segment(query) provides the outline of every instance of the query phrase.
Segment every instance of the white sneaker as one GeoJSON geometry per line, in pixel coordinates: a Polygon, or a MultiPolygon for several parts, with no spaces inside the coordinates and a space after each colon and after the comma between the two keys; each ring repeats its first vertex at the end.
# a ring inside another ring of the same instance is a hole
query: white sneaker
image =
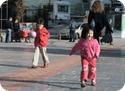
{"type": "Polygon", "coordinates": [[[6,90],[2,87],[1,83],[0,82],[0,91],[8,91],[6,90]]]}

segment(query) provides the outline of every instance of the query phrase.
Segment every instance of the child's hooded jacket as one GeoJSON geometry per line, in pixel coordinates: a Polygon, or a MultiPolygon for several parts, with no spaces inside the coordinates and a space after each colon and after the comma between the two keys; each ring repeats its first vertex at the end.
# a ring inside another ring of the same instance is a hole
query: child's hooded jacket
{"type": "Polygon", "coordinates": [[[79,50],[80,52],[81,57],[89,59],[91,59],[99,57],[100,51],[100,46],[97,40],[93,38],[94,39],[88,40],[90,39],[82,39],[82,38],[77,42],[79,43],[76,43],[74,47],[72,49],[70,54],[72,54],[77,51],[79,50]]]}
{"type": "Polygon", "coordinates": [[[35,47],[39,46],[44,47],[46,47],[48,43],[48,39],[50,35],[50,34],[46,28],[44,27],[41,29],[38,28],[36,31],[36,35],[37,33],[34,43],[35,47]]]}

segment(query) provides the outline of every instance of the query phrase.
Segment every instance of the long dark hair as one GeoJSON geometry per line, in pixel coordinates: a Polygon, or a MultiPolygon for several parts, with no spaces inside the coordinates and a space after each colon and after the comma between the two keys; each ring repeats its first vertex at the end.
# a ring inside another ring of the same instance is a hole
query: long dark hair
{"type": "Polygon", "coordinates": [[[81,38],[86,39],[90,29],[94,31],[94,28],[87,23],[85,23],[82,25],[82,29],[81,38]]]}

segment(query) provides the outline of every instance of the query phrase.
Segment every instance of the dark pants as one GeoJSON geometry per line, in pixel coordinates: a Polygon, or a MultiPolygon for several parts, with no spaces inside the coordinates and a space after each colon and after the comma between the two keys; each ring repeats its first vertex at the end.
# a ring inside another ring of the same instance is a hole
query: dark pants
{"type": "Polygon", "coordinates": [[[69,41],[71,42],[75,42],[75,30],[70,30],[69,41]]]}
{"type": "Polygon", "coordinates": [[[112,34],[110,33],[108,33],[104,35],[101,40],[101,44],[102,42],[107,43],[112,43],[113,41],[112,34]]]}
{"type": "Polygon", "coordinates": [[[5,42],[8,43],[6,42],[11,42],[11,34],[12,30],[11,29],[7,29],[6,34],[6,38],[5,42]]]}
{"type": "Polygon", "coordinates": [[[98,43],[100,43],[100,38],[99,40],[100,34],[100,32],[95,30],[94,33],[94,38],[97,39],[98,43]]]}

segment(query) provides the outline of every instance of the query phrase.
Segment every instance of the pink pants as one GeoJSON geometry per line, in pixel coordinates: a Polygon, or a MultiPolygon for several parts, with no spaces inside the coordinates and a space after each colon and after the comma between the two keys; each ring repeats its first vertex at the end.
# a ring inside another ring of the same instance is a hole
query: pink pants
{"type": "Polygon", "coordinates": [[[85,80],[83,81],[87,80],[85,81],[89,80],[87,79],[96,80],[96,58],[95,58],[91,60],[83,59],[81,61],[82,66],[81,75],[80,77],[81,81],[85,80]]]}

